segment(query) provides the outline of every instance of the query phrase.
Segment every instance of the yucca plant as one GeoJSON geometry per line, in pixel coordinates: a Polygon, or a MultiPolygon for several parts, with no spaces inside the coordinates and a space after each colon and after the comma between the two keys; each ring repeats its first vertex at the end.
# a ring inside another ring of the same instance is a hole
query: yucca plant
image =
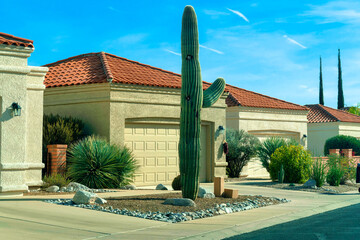
{"type": "Polygon", "coordinates": [[[137,168],[136,161],[128,148],[110,144],[105,140],[101,138],[93,136],[90,136],[70,146],[68,152],[69,156],[68,163],[68,176],[74,181],[85,185],[91,188],[116,188],[131,183],[133,178],[134,173],[137,168]]]}

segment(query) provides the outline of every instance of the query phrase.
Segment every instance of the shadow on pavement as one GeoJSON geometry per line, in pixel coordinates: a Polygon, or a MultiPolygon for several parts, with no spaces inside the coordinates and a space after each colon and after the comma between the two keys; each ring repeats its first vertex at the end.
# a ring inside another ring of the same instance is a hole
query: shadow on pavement
{"type": "Polygon", "coordinates": [[[312,216],[289,222],[247,233],[231,237],[224,239],[233,240],[237,239],[244,240],[290,240],[294,239],[299,240],[299,239],[310,240],[351,240],[360,239],[360,204],[356,204],[347,207],[341,208],[312,216]]]}

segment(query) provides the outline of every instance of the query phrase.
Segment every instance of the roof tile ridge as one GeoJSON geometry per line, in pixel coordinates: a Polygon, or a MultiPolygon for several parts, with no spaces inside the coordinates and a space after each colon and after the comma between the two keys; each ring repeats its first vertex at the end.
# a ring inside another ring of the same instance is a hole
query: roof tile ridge
{"type": "MultiPolygon", "coordinates": [[[[336,110],[335,111],[349,115],[353,117],[355,117],[360,118],[360,116],[359,116],[355,114],[353,114],[345,110],[331,108],[326,106],[324,106],[322,107],[329,108],[332,110],[336,110]]],[[[341,121],[340,119],[339,121],[341,121]]]]}
{"type": "Polygon", "coordinates": [[[309,110],[309,108],[305,106],[289,102],[276,98],[272,97],[262,94],[252,91],[241,88],[228,84],[226,84],[227,86],[235,88],[241,90],[252,93],[258,95],[268,98],[279,101],[293,105],[304,108],[304,110],[309,110]]]}
{"type": "Polygon", "coordinates": [[[56,61],[57,62],[49,63],[42,66],[45,67],[56,65],[64,62],[65,62],[78,58],[89,56],[96,55],[100,53],[96,53],[92,52],[90,53],[82,54],[71,57],[64,59],[56,61]]]}
{"type": "Polygon", "coordinates": [[[176,73],[169,71],[159,68],[146,64],[142,63],[132,60],[122,57],[112,54],[108,53],[105,52],[104,54],[117,58],[133,63],[144,66],[145,67],[147,67],[157,70],[167,73],[172,74],[178,76],[182,77],[181,76],[181,74],[176,73]]]}
{"type": "MultiPolygon", "coordinates": [[[[326,108],[330,108],[331,109],[333,108],[327,107],[325,106],[320,104],[316,104],[316,107],[323,109],[326,113],[327,114],[334,118],[335,120],[340,122],[340,120],[328,111],[326,108]]],[[[333,110],[337,110],[335,109],[333,109],[333,110]]]]}
{"type": "Polygon", "coordinates": [[[1,36],[9,37],[19,40],[23,41],[27,41],[33,43],[33,40],[23,38],[19,37],[9,34],[1,32],[0,31],[0,36],[3,35],[1,36]]]}
{"type": "Polygon", "coordinates": [[[100,52],[99,57],[100,55],[100,60],[103,66],[104,70],[107,80],[107,81],[111,83],[112,82],[114,78],[106,56],[105,52],[101,51],[103,52],[100,52]]]}

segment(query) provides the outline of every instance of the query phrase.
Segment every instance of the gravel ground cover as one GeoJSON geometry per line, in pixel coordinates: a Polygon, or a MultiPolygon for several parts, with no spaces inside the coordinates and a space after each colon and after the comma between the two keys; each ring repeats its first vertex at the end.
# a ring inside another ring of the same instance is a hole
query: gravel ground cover
{"type": "Polygon", "coordinates": [[[46,202],[69,206],[78,207],[117,214],[142,218],[147,219],[173,223],[187,221],[201,218],[212,217],[218,215],[233,213],[271,205],[289,202],[289,200],[272,197],[254,196],[240,196],[236,199],[218,198],[218,197],[211,199],[198,198],[195,202],[197,207],[190,207],[166,205],[162,203],[168,198],[181,198],[181,193],[176,193],[158,194],[116,198],[107,198],[108,203],[104,205],[92,204],[81,204],[77,205],[68,199],[46,200],[46,202]]]}

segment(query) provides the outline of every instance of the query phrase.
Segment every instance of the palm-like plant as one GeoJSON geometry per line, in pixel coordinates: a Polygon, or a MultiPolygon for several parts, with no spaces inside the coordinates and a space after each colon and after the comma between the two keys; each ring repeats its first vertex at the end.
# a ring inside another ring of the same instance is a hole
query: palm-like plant
{"type": "Polygon", "coordinates": [[[136,162],[130,150],[125,147],[121,147],[114,145],[110,145],[106,140],[96,137],[90,136],[70,146],[68,151],[69,155],[68,162],[68,175],[72,180],[85,185],[91,188],[117,188],[123,185],[125,185],[132,181],[134,173],[137,168],[136,162]]]}
{"type": "Polygon", "coordinates": [[[300,144],[296,141],[297,140],[290,138],[292,139],[287,140],[283,138],[279,137],[270,137],[265,140],[265,141],[261,143],[258,149],[258,157],[259,157],[263,167],[269,172],[269,168],[271,156],[275,151],[277,149],[283,146],[298,145],[300,144]]]}

